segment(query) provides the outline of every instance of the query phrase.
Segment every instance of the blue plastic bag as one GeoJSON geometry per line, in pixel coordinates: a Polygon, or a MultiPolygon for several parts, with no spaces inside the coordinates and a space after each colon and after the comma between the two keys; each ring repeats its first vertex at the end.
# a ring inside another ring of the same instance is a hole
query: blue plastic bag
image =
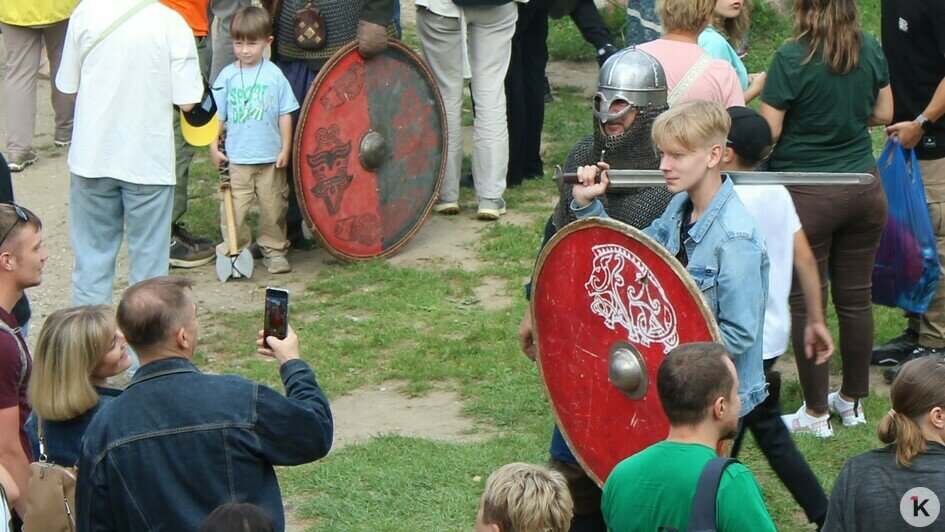
{"type": "Polygon", "coordinates": [[[882,184],[888,203],[888,218],[875,259],[872,281],[872,299],[874,303],[899,308],[911,313],[922,313],[926,311],[939,281],[940,269],[935,237],[931,226],[923,183],[919,171],[914,151],[903,149],[897,139],[891,137],[886,143],[878,162],[882,184]]]}

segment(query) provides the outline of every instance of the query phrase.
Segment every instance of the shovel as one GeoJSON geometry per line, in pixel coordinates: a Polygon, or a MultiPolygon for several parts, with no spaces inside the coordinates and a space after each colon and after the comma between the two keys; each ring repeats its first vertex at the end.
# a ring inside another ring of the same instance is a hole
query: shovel
{"type": "MultiPolygon", "coordinates": [[[[230,278],[250,278],[253,272],[254,260],[249,249],[245,248],[239,252],[237,248],[237,239],[232,194],[229,178],[228,169],[221,167],[221,181],[220,188],[223,194],[228,234],[228,254],[223,254],[218,249],[216,260],[216,270],[219,280],[224,283],[230,278]]],[[[223,145],[221,141],[219,149],[223,150],[223,145]]]]}

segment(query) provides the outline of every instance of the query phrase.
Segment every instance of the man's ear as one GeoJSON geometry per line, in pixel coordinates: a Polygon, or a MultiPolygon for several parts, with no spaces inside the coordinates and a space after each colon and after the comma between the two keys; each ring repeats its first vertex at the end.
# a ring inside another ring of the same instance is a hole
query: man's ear
{"type": "Polygon", "coordinates": [[[16,258],[11,251],[4,251],[0,253],[0,270],[5,271],[14,271],[16,264],[16,258]]]}
{"type": "Polygon", "coordinates": [[[728,408],[726,397],[718,396],[712,406],[712,414],[715,419],[721,419],[724,415],[726,408],[728,408]]]}
{"type": "Polygon", "coordinates": [[[177,346],[181,349],[186,350],[189,348],[189,344],[193,341],[189,336],[185,328],[184,327],[180,327],[175,334],[175,339],[177,346]]]}

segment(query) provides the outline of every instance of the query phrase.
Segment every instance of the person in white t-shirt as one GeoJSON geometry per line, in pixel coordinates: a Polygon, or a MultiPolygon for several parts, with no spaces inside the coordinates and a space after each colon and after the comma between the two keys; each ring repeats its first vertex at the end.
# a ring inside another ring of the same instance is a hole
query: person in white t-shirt
{"type": "Polygon", "coordinates": [[[72,173],[69,201],[69,227],[74,256],[72,305],[111,303],[116,259],[126,229],[128,237],[129,284],[167,274],[171,217],[175,180],[175,160],[173,122],[174,104],[188,112],[204,93],[192,31],[178,13],[159,3],[141,4],[139,0],[83,0],[75,10],[70,21],[56,84],[62,93],[77,93],[73,139],[67,162],[72,173]]]}
{"type": "MultiPolygon", "coordinates": [[[[820,284],[817,266],[789,194],[784,186],[766,186],[735,186],[735,191],[746,208],[751,213],[764,236],[770,262],[768,292],[763,333],[763,354],[766,379],[769,384],[769,398],[744,417],[744,427],[735,440],[731,456],[738,455],[746,428],[751,431],[771,466],[802,508],[810,522],[822,525],[826,516],[828,499],[813,472],[793,443],[788,428],[782,420],[780,402],[780,373],[772,371],[778,357],[787,351],[791,325],[788,303],[793,273],[804,288],[808,312],[804,352],[795,351],[795,356],[815,356],[824,364],[832,354],[834,346],[820,306],[820,284]]],[[[770,151],[772,141],[770,127],[758,113],[746,107],[732,107],[727,109],[732,121],[727,141],[728,147],[722,161],[723,171],[753,171],[770,151]]]]}

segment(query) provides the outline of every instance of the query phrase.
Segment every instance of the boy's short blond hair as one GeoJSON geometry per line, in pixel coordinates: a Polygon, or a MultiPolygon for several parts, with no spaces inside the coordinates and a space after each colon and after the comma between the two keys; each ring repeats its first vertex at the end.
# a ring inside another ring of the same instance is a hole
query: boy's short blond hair
{"type": "Polygon", "coordinates": [[[486,524],[497,524],[503,532],[565,532],[569,530],[573,512],[573,502],[564,477],[559,473],[538,465],[523,463],[510,463],[499,468],[489,476],[481,501],[482,505],[482,522],[486,524]]]}
{"type": "Polygon", "coordinates": [[[717,0],[657,0],[656,9],[660,17],[664,34],[676,32],[698,33],[705,29],[714,13],[717,0]]]}
{"type": "Polygon", "coordinates": [[[659,115],[654,122],[651,133],[654,144],[658,147],[665,147],[672,143],[676,143],[690,150],[717,144],[725,146],[728,133],[731,126],[731,118],[722,105],[718,103],[699,100],[692,100],[677,105],[659,115]]]}

